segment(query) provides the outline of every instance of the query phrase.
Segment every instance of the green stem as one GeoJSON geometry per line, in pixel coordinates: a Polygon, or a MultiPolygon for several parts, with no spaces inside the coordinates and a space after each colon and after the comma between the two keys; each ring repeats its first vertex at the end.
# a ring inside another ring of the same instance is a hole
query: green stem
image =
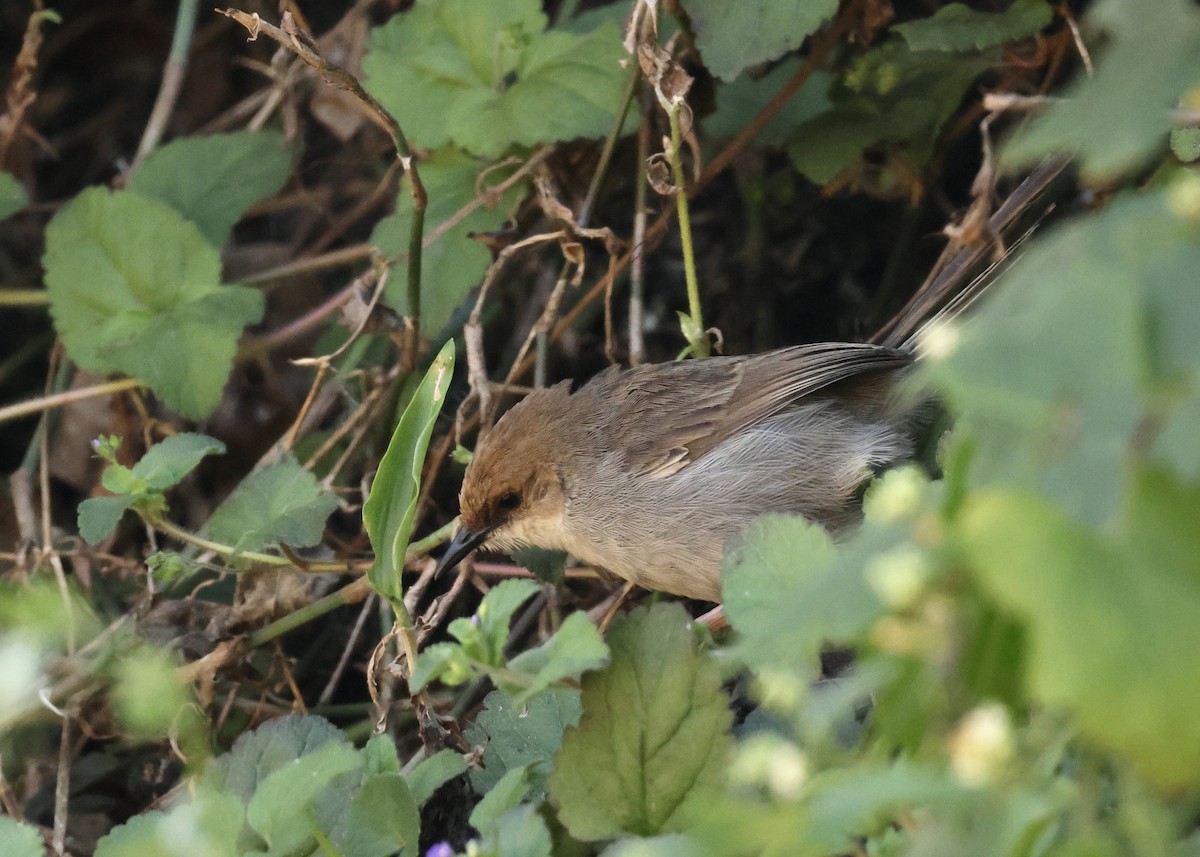
{"type": "MultiPolygon", "coordinates": [[[[181,528],[167,520],[153,515],[142,514],[146,523],[165,534],[191,545],[216,553],[224,557],[236,556],[254,563],[283,567],[295,567],[295,563],[285,557],[249,551],[237,551],[232,546],[209,540],[181,528]]],[[[304,570],[315,573],[336,572],[348,572],[368,566],[364,561],[353,562],[344,561],[340,562],[315,562],[308,564],[304,570]]]]}
{"type": "Polygon", "coordinates": [[[250,648],[257,648],[308,622],[339,608],[359,601],[370,589],[367,579],[363,577],[342,588],[311,603],[265,626],[253,634],[248,641],[250,648]]]}
{"type": "Polygon", "coordinates": [[[412,222],[410,228],[407,267],[407,308],[411,326],[411,334],[409,360],[415,362],[420,340],[421,318],[421,286],[423,247],[423,237],[427,195],[417,173],[412,157],[404,158],[413,200],[412,222]]]}
{"type": "MultiPolygon", "coordinates": [[[[225,557],[236,556],[254,563],[283,567],[297,567],[294,562],[286,557],[250,551],[239,551],[229,545],[209,540],[181,528],[169,521],[158,516],[142,515],[147,523],[165,534],[184,542],[225,557]]],[[[449,540],[454,532],[454,522],[452,521],[420,540],[410,543],[405,555],[406,561],[424,555],[431,549],[449,540]]],[[[349,561],[313,561],[300,570],[311,573],[346,573],[370,568],[374,559],[349,561]]]]}
{"type": "Polygon", "coordinates": [[[257,14],[252,15],[235,9],[218,10],[246,27],[253,36],[266,35],[294,53],[307,65],[317,70],[326,83],[350,93],[360,104],[368,117],[388,133],[407,174],[413,199],[413,222],[410,232],[407,293],[409,302],[408,313],[411,320],[409,362],[415,362],[420,330],[420,289],[422,241],[427,194],[419,175],[412,151],[397,119],[379,102],[365,90],[357,77],[319,54],[309,45],[313,42],[289,23],[286,31],[261,19],[257,14]]]}
{"type": "MultiPolygon", "coordinates": [[[[252,647],[258,647],[304,624],[341,607],[361,601],[371,589],[368,578],[362,577],[334,592],[265,626],[250,637],[248,643],[252,647]]],[[[432,548],[449,540],[454,530],[454,521],[447,524],[420,540],[410,543],[405,559],[415,558],[427,553],[432,548]]],[[[272,560],[281,559],[277,557],[268,557],[272,560]]]]}
{"type": "Polygon", "coordinates": [[[641,76],[640,64],[632,61],[628,74],[615,121],[610,130],[601,153],[597,167],[593,175],[586,195],[577,217],[578,226],[585,227],[589,225],[592,209],[599,194],[600,187],[608,171],[618,141],[641,76]]]}
{"type": "Polygon", "coordinates": [[[672,102],[668,111],[671,133],[671,147],[667,154],[672,168],[672,180],[677,189],[675,195],[689,306],[689,323],[683,333],[690,343],[686,352],[698,357],[708,357],[710,352],[709,342],[704,326],[694,259],[694,252],[687,195],[685,191],[685,179],[680,148],[682,143],[681,116],[683,105],[682,99],[672,102]]]}
{"type": "Polygon", "coordinates": [[[181,91],[188,65],[188,61],[199,4],[198,0],[180,0],[172,40],[159,91],[134,159],[134,168],[158,145],[181,91]]]}
{"type": "Polygon", "coordinates": [[[451,539],[456,528],[455,520],[451,521],[419,540],[410,542],[406,551],[406,558],[414,558],[425,555],[433,548],[445,543],[451,539]]]}
{"type": "Polygon", "coordinates": [[[49,304],[48,291],[39,289],[0,289],[0,306],[14,307],[25,306],[43,306],[49,304]]]}

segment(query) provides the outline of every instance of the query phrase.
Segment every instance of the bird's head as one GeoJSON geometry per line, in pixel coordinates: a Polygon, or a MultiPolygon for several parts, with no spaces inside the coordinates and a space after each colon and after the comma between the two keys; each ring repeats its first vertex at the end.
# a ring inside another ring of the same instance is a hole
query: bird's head
{"type": "Polygon", "coordinates": [[[569,381],[547,388],[536,390],[506,413],[481,440],[466,471],[460,493],[460,519],[456,535],[439,563],[439,571],[454,566],[475,548],[484,545],[500,549],[523,545],[556,547],[566,503],[565,473],[569,468],[570,445],[563,436],[570,417],[569,381]]]}

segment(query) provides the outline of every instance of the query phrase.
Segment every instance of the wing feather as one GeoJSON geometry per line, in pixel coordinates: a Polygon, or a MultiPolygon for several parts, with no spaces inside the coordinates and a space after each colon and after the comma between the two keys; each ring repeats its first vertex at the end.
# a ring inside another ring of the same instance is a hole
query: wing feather
{"type": "Polygon", "coordinates": [[[913,360],[908,351],[867,344],[845,343],[821,343],[785,348],[763,354],[649,365],[626,370],[609,369],[581,388],[574,396],[595,403],[584,411],[596,415],[589,429],[609,436],[609,448],[627,449],[626,464],[632,473],[659,478],[671,475],[701,458],[726,439],[790,407],[803,398],[846,380],[872,373],[898,369],[913,360]]]}

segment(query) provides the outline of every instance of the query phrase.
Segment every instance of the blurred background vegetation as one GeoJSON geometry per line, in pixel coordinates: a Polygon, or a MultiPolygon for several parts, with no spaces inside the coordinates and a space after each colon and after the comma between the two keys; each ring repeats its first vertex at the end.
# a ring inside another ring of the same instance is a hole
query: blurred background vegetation
{"type": "Polygon", "coordinates": [[[616,3],[362,0],[243,5],[283,41],[191,2],[63,2],[0,6],[0,67],[7,71],[0,160],[0,855],[489,854],[829,854],[1180,855],[1200,853],[1200,349],[1200,10],[1184,0],[909,2],[902,0],[616,3]],[[432,559],[454,514],[463,455],[484,423],[526,387],[715,346],[731,355],[807,341],[868,339],[933,275],[971,276],[996,261],[995,285],[976,313],[925,338],[921,373],[956,418],[939,451],[942,479],[900,470],[870,491],[863,530],[839,546],[800,520],[768,515],[727,549],[727,631],[714,636],[684,623],[710,606],[618,591],[603,575],[541,554],[481,558],[453,579],[432,580],[432,559]],[[995,214],[1030,171],[1056,175],[1013,219],[995,214]],[[411,153],[429,200],[422,223],[402,161],[411,153]],[[373,478],[382,517],[362,521],[373,478]],[[679,188],[688,199],[689,241],[678,227],[679,188]]]}

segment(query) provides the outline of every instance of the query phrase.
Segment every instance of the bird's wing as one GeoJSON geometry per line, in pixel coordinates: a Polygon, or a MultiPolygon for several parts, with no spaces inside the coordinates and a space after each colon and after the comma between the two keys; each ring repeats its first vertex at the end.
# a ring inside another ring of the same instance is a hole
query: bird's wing
{"type": "Polygon", "coordinates": [[[867,344],[825,343],[792,347],[745,357],[722,357],[643,366],[625,371],[610,370],[596,377],[575,394],[596,402],[591,412],[612,415],[595,429],[610,435],[612,444],[627,451],[627,467],[636,474],[654,477],[668,476],[702,457],[726,439],[782,411],[804,397],[851,378],[904,366],[913,358],[909,352],[867,344]]]}

